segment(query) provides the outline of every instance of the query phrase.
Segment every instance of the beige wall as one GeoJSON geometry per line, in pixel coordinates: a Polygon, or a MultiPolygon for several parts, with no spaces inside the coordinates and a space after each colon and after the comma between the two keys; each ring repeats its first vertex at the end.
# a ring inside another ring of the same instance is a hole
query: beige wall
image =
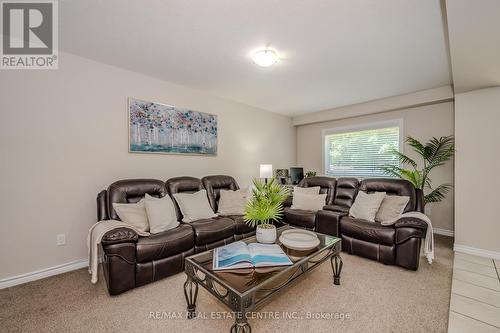
{"type": "Polygon", "coordinates": [[[96,193],[117,179],[147,177],[165,180],[170,177],[188,175],[201,177],[210,174],[231,174],[242,184],[249,184],[251,177],[258,177],[259,163],[272,163],[274,167],[288,168],[295,160],[295,134],[290,118],[215,97],[184,87],[68,54],[60,54],[60,70],[48,71],[1,71],[0,76],[0,154],[1,158],[0,187],[0,227],[2,238],[0,242],[0,279],[85,258],[87,254],[85,241],[88,229],[96,220],[96,193]],[[129,96],[193,109],[218,115],[219,137],[218,156],[210,157],[128,153],[127,100],[129,96]],[[65,232],[67,245],[56,247],[56,236],[65,232]]]}
{"type": "Polygon", "coordinates": [[[500,251],[500,227],[498,190],[500,186],[499,170],[500,160],[500,136],[499,132],[500,116],[500,87],[469,92],[456,95],[455,116],[455,126],[457,146],[456,171],[455,175],[456,189],[455,214],[456,218],[456,235],[455,244],[495,252],[498,258],[500,251]]]}
{"type": "MultiPolygon", "coordinates": [[[[454,133],[454,122],[453,101],[437,104],[424,106],[370,115],[305,125],[297,126],[297,162],[307,170],[315,170],[319,173],[323,173],[322,151],[323,147],[322,140],[322,130],[339,127],[354,126],[395,119],[403,119],[403,136],[411,136],[425,141],[433,137],[446,136],[454,133]]],[[[453,230],[453,192],[443,202],[436,204],[431,204],[427,212],[432,219],[434,227],[447,230],[453,230]]],[[[435,169],[431,175],[434,184],[446,183],[453,183],[453,161],[449,161],[445,166],[435,169]]],[[[405,148],[405,150],[411,157],[417,157],[405,148]]]]}

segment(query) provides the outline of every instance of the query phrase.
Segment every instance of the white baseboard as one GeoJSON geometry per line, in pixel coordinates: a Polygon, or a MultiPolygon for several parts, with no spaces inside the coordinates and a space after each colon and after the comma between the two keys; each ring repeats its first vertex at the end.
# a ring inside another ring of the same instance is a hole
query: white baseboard
{"type": "Polygon", "coordinates": [[[437,234],[445,236],[452,237],[454,236],[454,231],[452,230],[443,229],[439,228],[433,228],[434,235],[435,234],[437,234]]]}
{"type": "Polygon", "coordinates": [[[44,278],[55,275],[83,268],[88,266],[88,259],[86,258],[44,269],[23,274],[11,277],[0,279],[0,289],[2,289],[29,282],[44,278]]]}
{"type": "Polygon", "coordinates": [[[457,252],[473,255],[488,258],[500,260],[500,252],[493,251],[476,248],[459,244],[454,244],[454,251],[457,252]]]}

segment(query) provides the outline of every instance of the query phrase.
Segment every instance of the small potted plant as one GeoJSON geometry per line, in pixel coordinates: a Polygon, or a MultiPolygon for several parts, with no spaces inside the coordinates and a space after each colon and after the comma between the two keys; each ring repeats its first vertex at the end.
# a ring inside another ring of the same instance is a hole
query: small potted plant
{"type": "Polygon", "coordinates": [[[245,208],[244,221],[253,227],[257,224],[256,233],[257,241],[261,243],[274,243],[276,239],[276,228],[272,223],[282,217],[284,208],[283,209],[283,204],[289,195],[289,190],[276,182],[273,176],[267,184],[257,179],[252,180],[254,185],[252,198],[248,202],[245,208]]]}
{"type": "Polygon", "coordinates": [[[317,172],[315,171],[309,171],[306,173],[306,177],[313,177],[317,175],[317,172]]]}

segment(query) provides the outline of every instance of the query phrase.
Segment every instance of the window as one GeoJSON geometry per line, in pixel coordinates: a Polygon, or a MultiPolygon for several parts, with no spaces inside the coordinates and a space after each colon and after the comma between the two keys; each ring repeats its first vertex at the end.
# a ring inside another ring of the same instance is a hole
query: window
{"type": "Polygon", "coordinates": [[[380,169],[381,166],[389,164],[399,166],[399,160],[389,152],[393,149],[399,150],[400,144],[400,133],[401,121],[394,122],[348,129],[336,129],[324,131],[324,160],[325,174],[334,177],[354,177],[359,178],[390,177],[380,169]]]}

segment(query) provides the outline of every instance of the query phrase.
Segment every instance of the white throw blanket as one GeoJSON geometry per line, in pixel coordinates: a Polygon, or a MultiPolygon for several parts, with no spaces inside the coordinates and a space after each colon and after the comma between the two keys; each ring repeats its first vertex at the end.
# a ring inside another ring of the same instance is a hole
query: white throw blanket
{"type": "Polygon", "coordinates": [[[87,241],[89,260],[89,266],[88,268],[91,275],[91,281],[94,285],[98,280],[98,246],[101,242],[102,237],[108,232],[114,229],[123,227],[128,228],[134,231],[141,236],[147,236],[150,234],[147,232],[143,232],[139,230],[134,226],[124,222],[116,220],[103,220],[105,221],[100,221],[94,224],[89,230],[87,241]]]}
{"type": "Polygon", "coordinates": [[[421,220],[427,223],[427,230],[425,240],[423,244],[422,254],[426,257],[429,264],[431,264],[434,259],[434,243],[433,230],[431,221],[428,216],[422,213],[418,212],[408,212],[399,216],[395,219],[388,221],[384,221],[380,223],[383,225],[393,225],[399,220],[403,218],[413,218],[421,220]]]}

